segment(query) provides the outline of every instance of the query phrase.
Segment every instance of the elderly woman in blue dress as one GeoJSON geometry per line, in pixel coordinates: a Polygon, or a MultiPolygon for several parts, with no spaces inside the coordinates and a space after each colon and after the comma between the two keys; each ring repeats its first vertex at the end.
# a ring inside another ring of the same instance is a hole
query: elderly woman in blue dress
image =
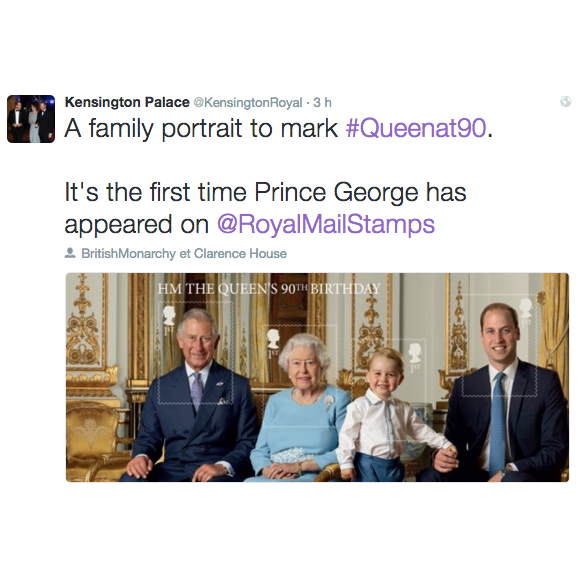
{"type": "Polygon", "coordinates": [[[328,368],[330,361],[325,346],[316,336],[304,333],[296,335],[289,340],[279,356],[279,364],[289,375],[293,388],[284,390],[270,397],[267,404],[257,444],[250,457],[256,476],[245,481],[313,481],[321,470],[328,464],[337,462],[336,453],[339,433],[346,414],[346,408],[351,399],[349,393],[338,388],[321,383],[321,374],[328,368]]]}

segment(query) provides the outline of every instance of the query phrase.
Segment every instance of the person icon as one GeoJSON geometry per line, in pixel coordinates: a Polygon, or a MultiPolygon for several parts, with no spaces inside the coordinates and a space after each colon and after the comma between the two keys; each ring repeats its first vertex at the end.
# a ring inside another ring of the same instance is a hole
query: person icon
{"type": "Polygon", "coordinates": [[[280,335],[279,330],[275,329],[270,329],[267,334],[267,338],[269,342],[268,347],[268,349],[278,351],[279,347],[278,343],[280,339],[280,335]]]}
{"type": "Polygon", "coordinates": [[[531,318],[531,310],[533,306],[532,301],[528,298],[523,298],[520,302],[519,308],[520,310],[520,320],[523,320],[531,318]]]}
{"type": "Polygon", "coordinates": [[[408,355],[411,356],[410,364],[417,364],[421,362],[420,356],[422,351],[421,345],[418,343],[411,343],[409,347],[408,355]]]}
{"type": "Polygon", "coordinates": [[[165,318],[164,325],[169,327],[173,327],[175,324],[174,319],[176,315],[175,308],[172,306],[167,305],[163,310],[163,315],[165,318]]]}
{"type": "Polygon", "coordinates": [[[72,248],[68,248],[67,251],[67,255],[63,256],[66,258],[75,258],[77,257],[73,254],[73,250],[72,248]]]}

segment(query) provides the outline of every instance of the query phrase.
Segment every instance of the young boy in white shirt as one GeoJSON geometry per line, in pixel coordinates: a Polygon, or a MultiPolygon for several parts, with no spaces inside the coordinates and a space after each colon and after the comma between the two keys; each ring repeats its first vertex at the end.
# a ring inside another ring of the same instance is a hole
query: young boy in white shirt
{"type": "Polygon", "coordinates": [[[436,449],[449,448],[457,454],[456,448],[441,434],[436,433],[417,416],[410,404],[390,396],[404,380],[404,364],[401,354],[394,349],[382,348],[375,351],[369,358],[366,376],[369,388],[364,396],[357,399],[347,407],[347,414],[339,436],[339,444],[337,455],[341,470],[342,479],[346,481],[372,481],[377,482],[404,481],[405,473],[400,457],[405,451],[407,434],[417,441],[436,449]]]}

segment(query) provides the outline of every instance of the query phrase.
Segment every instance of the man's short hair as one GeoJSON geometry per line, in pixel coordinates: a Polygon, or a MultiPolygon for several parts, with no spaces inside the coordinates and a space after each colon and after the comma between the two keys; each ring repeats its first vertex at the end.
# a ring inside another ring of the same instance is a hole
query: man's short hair
{"type": "Polygon", "coordinates": [[[212,339],[218,338],[216,337],[219,335],[217,325],[213,316],[207,311],[202,309],[196,308],[192,308],[184,313],[178,325],[177,329],[177,333],[179,336],[183,336],[183,330],[186,322],[190,319],[196,319],[194,320],[209,322],[211,326],[212,335],[212,339]]]}
{"type": "Polygon", "coordinates": [[[483,331],[483,327],[484,321],[485,316],[488,312],[496,310],[503,310],[509,313],[515,326],[515,328],[519,328],[519,323],[517,311],[506,303],[492,303],[485,307],[481,314],[480,319],[480,323],[481,331],[483,331]]]}

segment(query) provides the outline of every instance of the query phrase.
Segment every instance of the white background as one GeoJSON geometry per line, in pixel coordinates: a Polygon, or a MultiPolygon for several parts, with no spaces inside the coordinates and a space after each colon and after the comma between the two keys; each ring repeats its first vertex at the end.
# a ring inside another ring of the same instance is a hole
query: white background
{"type": "Polygon", "coordinates": [[[184,262],[98,260],[91,264],[62,258],[70,245],[77,253],[84,247],[181,250],[203,246],[213,249],[263,248],[288,250],[289,258],[281,262],[197,260],[191,267],[207,272],[265,271],[338,272],[561,272],[570,273],[570,390],[572,482],[565,487],[577,487],[577,464],[578,240],[578,91],[246,91],[56,91],[33,89],[3,91],[3,107],[9,94],[53,93],[56,101],[56,141],[50,145],[16,147],[4,138],[2,151],[3,361],[3,486],[10,488],[70,488],[64,480],[63,361],[60,333],[66,272],[73,270],[104,272],[183,271],[184,262]],[[211,181],[212,185],[242,185],[252,192],[256,181],[327,187],[328,199],[321,203],[266,202],[220,203],[154,203],[146,199],[139,202],[65,202],[65,181],[96,185],[102,193],[107,182],[141,186],[144,191],[155,180],[171,186],[211,181]],[[367,213],[376,217],[433,218],[437,227],[434,234],[413,236],[347,235],[243,236],[219,234],[215,218],[226,211],[277,219],[298,213],[367,213]],[[484,117],[491,137],[460,139],[384,139],[346,138],[345,127],[350,117],[370,117],[386,122],[447,122],[451,119],[484,117]],[[210,223],[209,235],[108,235],[80,238],[63,233],[67,217],[165,217],[172,212],[175,232],[184,217],[206,217],[210,223]],[[383,202],[340,203],[331,196],[334,185],[343,179],[355,186],[416,186],[422,194],[427,181],[439,186],[466,187],[467,201],[443,203],[418,201],[395,208],[383,202]],[[162,109],[144,108],[145,95],[190,98],[303,98],[303,109],[162,109]],[[162,122],[230,121],[231,117],[244,121],[243,138],[177,138],[161,143],[162,122]],[[87,124],[92,116],[99,122],[131,122],[134,117],[156,125],[147,144],[136,138],[90,138],[87,124]],[[280,139],[280,122],[319,122],[327,117],[337,124],[338,138],[280,139]],[[79,97],[142,98],[141,109],[65,109],[65,95],[79,97]],[[273,136],[268,139],[252,139],[249,124],[252,119],[273,124],[273,136]],[[73,115],[83,135],[63,137],[73,115]],[[312,107],[314,97],[330,98],[333,108],[312,107]],[[565,108],[559,104],[563,95],[572,97],[572,106],[565,108]]]}

